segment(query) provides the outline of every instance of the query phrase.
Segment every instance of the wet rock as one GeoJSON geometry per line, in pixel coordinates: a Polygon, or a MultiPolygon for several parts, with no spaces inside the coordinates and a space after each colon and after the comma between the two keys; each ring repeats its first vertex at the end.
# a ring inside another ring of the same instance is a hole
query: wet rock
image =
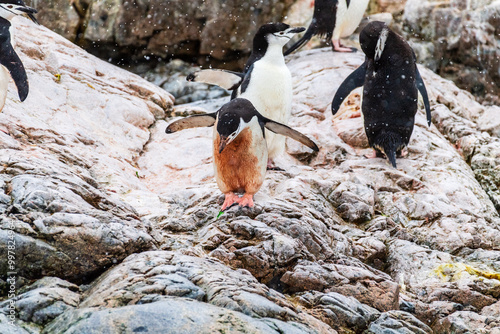
{"type": "Polygon", "coordinates": [[[377,320],[370,324],[369,329],[363,333],[370,334],[397,334],[401,333],[416,334],[432,334],[433,332],[430,327],[427,326],[412,315],[402,311],[390,311],[382,314],[377,320]]]}
{"type": "MultiPolygon", "coordinates": [[[[40,325],[44,325],[66,311],[77,307],[80,301],[80,295],[78,286],[54,277],[45,277],[31,286],[24,288],[21,292],[15,299],[15,305],[16,319],[40,325]]],[[[0,312],[8,315],[10,310],[9,307],[10,300],[0,303],[0,312]]]]}

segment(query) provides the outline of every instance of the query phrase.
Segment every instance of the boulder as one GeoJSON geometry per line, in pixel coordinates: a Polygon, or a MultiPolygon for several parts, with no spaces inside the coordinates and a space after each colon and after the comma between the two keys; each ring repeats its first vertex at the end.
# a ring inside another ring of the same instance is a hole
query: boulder
{"type": "Polygon", "coordinates": [[[408,0],[406,3],[403,18],[403,23],[406,36],[411,40],[420,61],[426,64],[437,73],[452,80],[460,87],[474,94],[479,100],[489,104],[498,105],[500,101],[498,97],[500,92],[500,52],[497,45],[500,31],[500,4],[495,0],[475,1],[454,0],[447,2],[428,0],[424,1],[408,0]]]}

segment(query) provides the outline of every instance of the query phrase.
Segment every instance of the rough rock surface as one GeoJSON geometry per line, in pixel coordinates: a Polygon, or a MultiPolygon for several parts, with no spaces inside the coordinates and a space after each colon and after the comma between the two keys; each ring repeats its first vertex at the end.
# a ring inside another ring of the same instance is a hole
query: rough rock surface
{"type": "Polygon", "coordinates": [[[472,93],[482,101],[491,104],[500,105],[500,51],[499,47],[500,23],[500,2],[492,0],[473,1],[459,0],[444,1],[430,0],[423,1],[417,0],[407,0],[403,20],[407,37],[411,39],[419,60],[431,68],[437,73],[452,80],[460,87],[472,93]]]}
{"type": "Polygon", "coordinates": [[[110,57],[119,62],[123,58],[141,60],[145,55],[166,58],[174,58],[185,57],[197,59],[200,64],[206,64],[209,59],[213,63],[235,68],[241,67],[245,64],[240,54],[250,54],[253,36],[258,28],[263,24],[274,21],[280,21],[294,0],[238,0],[234,1],[212,0],[187,1],[183,0],[124,1],[112,0],[107,1],[85,0],[77,0],[69,2],[65,0],[45,0],[38,16],[40,22],[72,41],[76,41],[90,52],[106,59],[110,57]],[[67,20],[53,20],[54,15],[67,18],[67,20]]]}
{"type": "MultiPolygon", "coordinates": [[[[116,193],[145,188],[137,177],[134,162],[149,139],[148,127],[155,122],[155,117],[163,118],[174,102],[170,94],[138,77],[99,60],[43,27],[32,24],[26,20],[20,19],[15,21],[12,29],[14,37],[22,34],[23,38],[15,38],[17,50],[29,75],[30,93],[26,101],[20,104],[14,84],[9,85],[8,100],[0,116],[0,137],[1,157],[0,191],[1,205],[0,251],[6,254],[8,240],[12,237],[16,245],[16,264],[19,276],[29,279],[54,276],[78,282],[88,281],[100,272],[132,253],[153,247],[154,241],[149,222],[142,220],[131,205],[119,199],[116,193]]],[[[1,272],[7,272],[7,256],[0,259],[1,272]]]]}
{"type": "Polygon", "coordinates": [[[6,240],[15,232],[17,269],[16,321],[11,325],[6,308],[11,302],[6,298],[8,262],[0,256],[1,289],[0,330],[9,333],[79,333],[133,331],[199,332],[314,333],[496,333],[500,328],[498,321],[500,290],[500,202],[498,164],[500,153],[499,125],[495,118],[497,107],[480,106],[470,95],[423,67],[421,72],[430,95],[434,122],[429,129],[421,107],[406,157],[398,159],[397,170],[382,158],[370,159],[359,111],[359,91],[354,92],[334,118],[329,110],[332,97],[342,80],[364,60],[362,54],[335,54],[327,49],[302,52],[290,58],[289,65],[294,76],[294,100],[290,125],[314,139],[322,149],[316,155],[296,142],[287,141],[287,154],[276,161],[285,172],[270,171],[261,190],[255,196],[255,209],[232,208],[217,219],[223,198],[214,181],[211,160],[211,129],[192,129],[169,135],[163,133],[168,122],[188,114],[215,110],[224,100],[174,107],[172,96],[144,80],[96,59],[45,29],[18,19],[12,30],[25,33],[16,47],[28,71],[32,90],[25,103],[18,102],[14,86],[10,85],[7,103],[0,116],[2,159],[0,204],[1,234],[0,252],[6,255],[6,240]]]}

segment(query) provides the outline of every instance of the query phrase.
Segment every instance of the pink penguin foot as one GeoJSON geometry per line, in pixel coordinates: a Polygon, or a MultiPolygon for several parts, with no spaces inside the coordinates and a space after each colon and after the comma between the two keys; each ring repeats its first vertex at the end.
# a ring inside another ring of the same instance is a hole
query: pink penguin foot
{"type": "Polygon", "coordinates": [[[378,153],[378,151],[374,149],[373,149],[371,154],[366,154],[365,157],[369,159],[378,158],[376,157],[381,157],[380,153],[378,153]]]}
{"type": "Polygon", "coordinates": [[[248,194],[244,194],[240,199],[239,197],[238,203],[241,207],[245,207],[246,206],[251,208],[254,207],[253,196],[254,195],[248,194]]]}
{"type": "Polygon", "coordinates": [[[239,203],[240,198],[239,197],[239,196],[231,192],[225,194],[225,200],[221,209],[221,211],[224,211],[235,203],[239,203]]]}
{"type": "Polygon", "coordinates": [[[356,52],[356,49],[354,48],[345,47],[340,44],[340,40],[332,40],[332,47],[333,51],[338,52],[348,52],[353,53],[351,52],[356,52]]]}

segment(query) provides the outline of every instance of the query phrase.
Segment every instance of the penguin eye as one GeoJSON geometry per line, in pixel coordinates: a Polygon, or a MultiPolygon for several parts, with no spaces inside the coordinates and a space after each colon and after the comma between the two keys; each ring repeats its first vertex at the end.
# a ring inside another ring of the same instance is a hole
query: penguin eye
{"type": "Polygon", "coordinates": [[[284,35],[284,32],[282,31],[278,34],[283,35],[284,35]]]}
{"type": "Polygon", "coordinates": [[[13,5],[8,5],[7,7],[9,8],[13,8],[13,5]]]}

